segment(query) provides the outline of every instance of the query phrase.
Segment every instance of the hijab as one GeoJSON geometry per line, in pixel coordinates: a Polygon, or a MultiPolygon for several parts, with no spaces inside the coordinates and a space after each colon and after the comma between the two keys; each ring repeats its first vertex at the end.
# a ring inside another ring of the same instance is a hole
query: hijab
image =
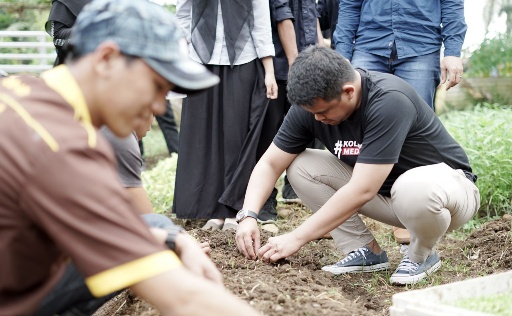
{"type": "Polygon", "coordinates": [[[72,27],[75,22],[76,18],[85,5],[89,3],[92,0],[52,0],[52,7],[49,16],[48,21],[55,21],[60,22],[64,24],[69,27],[72,27]],[[54,5],[55,2],[58,2],[63,5],[54,5]]]}
{"type": "Polygon", "coordinates": [[[192,44],[203,64],[207,64],[210,60],[214,49],[216,34],[218,7],[220,1],[222,13],[224,29],[224,33],[230,65],[233,66],[251,37],[251,33],[254,26],[254,17],[253,13],[252,0],[193,0],[192,7],[191,38],[192,44]]]}

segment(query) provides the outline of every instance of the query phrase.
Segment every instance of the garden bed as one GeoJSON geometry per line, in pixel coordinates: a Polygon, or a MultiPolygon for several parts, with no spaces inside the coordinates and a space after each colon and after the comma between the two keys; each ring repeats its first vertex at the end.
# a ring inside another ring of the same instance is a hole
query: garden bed
{"type": "MultiPolygon", "coordinates": [[[[509,219],[499,219],[485,224],[462,241],[457,233],[450,234],[441,241],[438,249],[443,261],[443,267],[426,281],[414,286],[400,287],[388,285],[388,277],[394,271],[334,276],[321,270],[321,266],[334,262],[340,258],[332,240],[324,239],[309,243],[296,254],[275,264],[270,264],[245,259],[237,251],[233,232],[206,232],[198,229],[202,223],[198,222],[178,222],[186,227],[188,231],[200,241],[208,241],[212,248],[212,259],[223,274],[226,288],[266,315],[389,315],[393,295],[413,289],[423,289],[433,286],[506,271],[512,269],[512,258],[511,223],[509,219]]],[[[114,305],[95,316],[114,315],[142,315],[147,316],[160,315],[149,304],[124,292],[114,305]]],[[[401,258],[399,247],[391,238],[391,228],[367,219],[368,224],[386,250],[394,269],[401,258]]],[[[279,220],[277,224],[282,232],[292,229],[308,215],[307,210],[298,206],[292,207],[280,205],[280,214],[292,211],[288,218],[279,220]]],[[[273,234],[262,232],[262,239],[265,240],[273,234]]]]}

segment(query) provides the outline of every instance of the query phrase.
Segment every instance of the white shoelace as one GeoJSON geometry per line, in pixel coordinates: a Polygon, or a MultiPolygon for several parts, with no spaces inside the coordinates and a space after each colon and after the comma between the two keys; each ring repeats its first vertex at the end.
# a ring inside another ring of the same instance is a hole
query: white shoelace
{"type": "Polygon", "coordinates": [[[365,253],[369,251],[367,248],[363,247],[361,247],[351,252],[343,259],[339,262],[338,261],[338,265],[341,265],[346,263],[347,262],[360,256],[362,256],[366,259],[365,253]]]}
{"type": "Polygon", "coordinates": [[[397,272],[399,270],[403,271],[412,272],[417,270],[420,264],[418,263],[412,262],[409,258],[407,254],[403,257],[402,261],[399,264],[397,268],[397,272]]]}

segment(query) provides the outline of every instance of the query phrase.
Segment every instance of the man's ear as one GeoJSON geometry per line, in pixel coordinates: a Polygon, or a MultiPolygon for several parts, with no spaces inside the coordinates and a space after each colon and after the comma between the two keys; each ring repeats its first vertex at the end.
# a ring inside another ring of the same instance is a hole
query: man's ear
{"type": "Polygon", "coordinates": [[[353,84],[344,84],[342,88],[342,94],[346,94],[349,98],[350,99],[352,99],[354,96],[355,88],[353,84]]]}
{"type": "Polygon", "coordinates": [[[113,62],[117,60],[120,57],[122,57],[122,54],[116,42],[110,41],[105,41],[98,46],[94,52],[93,56],[93,60],[94,68],[97,73],[102,76],[108,76],[111,72],[114,65],[113,62]]]}

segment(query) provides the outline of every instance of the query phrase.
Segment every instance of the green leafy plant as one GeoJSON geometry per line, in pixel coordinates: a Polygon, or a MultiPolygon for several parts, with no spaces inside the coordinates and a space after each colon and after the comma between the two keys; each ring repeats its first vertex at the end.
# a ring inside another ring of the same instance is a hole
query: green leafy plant
{"type": "Polygon", "coordinates": [[[510,148],[512,148],[512,130],[509,123],[512,119],[512,108],[489,104],[480,104],[470,111],[454,111],[444,114],[440,117],[447,129],[466,151],[468,155],[474,173],[478,175],[477,187],[479,188],[481,196],[481,205],[479,216],[484,216],[490,219],[512,211],[512,162],[510,148]]]}
{"type": "Polygon", "coordinates": [[[509,299],[512,297],[512,292],[507,292],[494,295],[485,296],[474,298],[465,299],[453,302],[450,304],[458,307],[474,311],[477,311],[494,315],[508,316],[512,315],[512,300],[509,299]]]}
{"type": "Polygon", "coordinates": [[[177,155],[173,155],[173,156],[159,161],[155,167],[148,171],[142,172],[142,178],[144,186],[153,205],[154,211],[161,214],[167,212],[172,208],[174,189],[177,159],[177,155]]]}
{"type": "Polygon", "coordinates": [[[501,34],[491,39],[485,39],[482,43],[479,48],[472,53],[465,71],[465,76],[470,77],[505,77],[512,78],[512,36],[508,34],[501,34]]]}
{"type": "Polygon", "coordinates": [[[163,134],[155,120],[154,121],[152,128],[146,135],[143,139],[144,153],[145,157],[150,157],[162,155],[168,153],[168,151],[163,134]]]}

